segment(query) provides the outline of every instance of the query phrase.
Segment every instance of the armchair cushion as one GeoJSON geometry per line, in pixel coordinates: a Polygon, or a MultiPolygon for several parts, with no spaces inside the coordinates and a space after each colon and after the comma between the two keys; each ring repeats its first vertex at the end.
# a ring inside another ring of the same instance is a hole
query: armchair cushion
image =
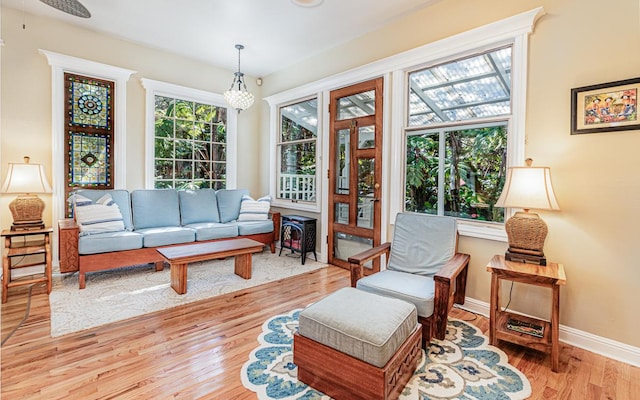
{"type": "Polygon", "coordinates": [[[414,304],[417,310],[417,314],[422,317],[427,318],[433,314],[434,307],[435,287],[433,278],[429,276],[415,275],[389,270],[382,271],[358,280],[356,288],[364,291],[398,299],[414,304]]]}
{"type": "Polygon", "coordinates": [[[452,258],[456,250],[457,226],[455,218],[420,214],[399,213],[396,218],[391,255],[386,269],[426,276],[433,276],[452,258]]]}

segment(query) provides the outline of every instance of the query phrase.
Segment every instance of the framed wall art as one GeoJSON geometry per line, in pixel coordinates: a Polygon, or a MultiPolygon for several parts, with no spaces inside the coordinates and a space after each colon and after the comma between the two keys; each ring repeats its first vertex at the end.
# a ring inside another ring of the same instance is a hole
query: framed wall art
{"type": "Polygon", "coordinates": [[[638,95],[640,91],[640,78],[630,79],[571,89],[571,134],[577,134],[640,129],[640,122],[638,118],[638,95]]]}

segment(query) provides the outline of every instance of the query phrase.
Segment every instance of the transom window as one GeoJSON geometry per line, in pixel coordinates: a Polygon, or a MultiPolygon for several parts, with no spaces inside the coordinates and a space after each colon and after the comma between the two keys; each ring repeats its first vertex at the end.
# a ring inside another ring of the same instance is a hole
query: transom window
{"type": "Polygon", "coordinates": [[[222,189],[226,187],[227,136],[226,123],[227,113],[226,108],[185,100],[179,98],[155,95],[154,167],[155,166],[154,188],[194,189],[205,188],[222,189]]]}
{"type": "Polygon", "coordinates": [[[297,202],[315,202],[317,189],[316,162],[318,123],[318,102],[316,97],[279,108],[279,134],[277,146],[278,167],[278,175],[277,179],[278,185],[277,198],[297,202]]]}
{"type": "Polygon", "coordinates": [[[409,126],[415,126],[446,123],[453,121],[462,121],[511,114],[510,100],[511,84],[511,47],[492,51],[413,72],[409,76],[410,95],[409,100],[409,126]]]}
{"type": "Polygon", "coordinates": [[[423,69],[409,73],[409,94],[408,127],[405,131],[406,141],[405,210],[476,220],[495,222],[504,222],[504,210],[494,206],[503,187],[507,163],[507,138],[511,115],[511,47],[505,47],[423,69]]]}

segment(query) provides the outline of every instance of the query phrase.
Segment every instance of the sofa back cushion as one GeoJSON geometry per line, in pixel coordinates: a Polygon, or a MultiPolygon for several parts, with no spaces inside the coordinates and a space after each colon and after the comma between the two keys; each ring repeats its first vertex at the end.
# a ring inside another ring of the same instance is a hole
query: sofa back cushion
{"type": "Polygon", "coordinates": [[[125,230],[132,232],[133,228],[131,210],[130,193],[126,190],[115,189],[107,190],[85,189],[78,189],[73,192],[90,199],[93,203],[97,203],[98,200],[102,198],[107,194],[109,194],[114,202],[118,205],[122,218],[125,230]]]}
{"type": "Polygon", "coordinates": [[[136,190],[131,193],[133,220],[133,224],[136,230],[140,229],[173,226],[180,226],[180,213],[178,192],[174,189],[153,189],[149,190],[136,190]]]}
{"type": "Polygon", "coordinates": [[[196,223],[216,223],[220,222],[216,194],[214,189],[200,189],[194,190],[179,191],[180,213],[182,225],[186,225],[196,223]]]}
{"type": "Polygon", "coordinates": [[[223,189],[216,192],[219,214],[221,223],[224,223],[237,220],[240,212],[241,204],[243,195],[248,195],[249,191],[246,189],[223,189]]]}

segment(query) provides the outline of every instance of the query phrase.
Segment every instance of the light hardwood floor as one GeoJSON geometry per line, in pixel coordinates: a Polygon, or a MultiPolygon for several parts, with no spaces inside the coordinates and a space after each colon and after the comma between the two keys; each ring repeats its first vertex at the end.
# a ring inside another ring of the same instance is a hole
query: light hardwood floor
{"type": "MultiPolygon", "coordinates": [[[[303,275],[120,322],[56,338],[50,338],[50,317],[48,297],[42,289],[33,289],[30,316],[2,347],[1,399],[163,399],[168,398],[191,399],[256,399],[255,393],[245,390],[240,381],[240,369],[256,346],[262,323],[270,316],[303,307],[338,289],[349,285],[348,272],[337,267],[330,267],[303,275]]],[[[640,392],[640,369],[562,343],[560,373],[551,373],[549,356],[500,341],[500,346],[509,356],[510,363],[522,371],[530,380],[534,399],[638,399],[640,392]]],[[[9,294],[9,301],[2,306],[2,338],[22,319],[29,291],[16,289],[9,294]]],[[[460,310],[453,310],[453,316],[469,321],[487,333],[488,319],[460,310]]]]}

